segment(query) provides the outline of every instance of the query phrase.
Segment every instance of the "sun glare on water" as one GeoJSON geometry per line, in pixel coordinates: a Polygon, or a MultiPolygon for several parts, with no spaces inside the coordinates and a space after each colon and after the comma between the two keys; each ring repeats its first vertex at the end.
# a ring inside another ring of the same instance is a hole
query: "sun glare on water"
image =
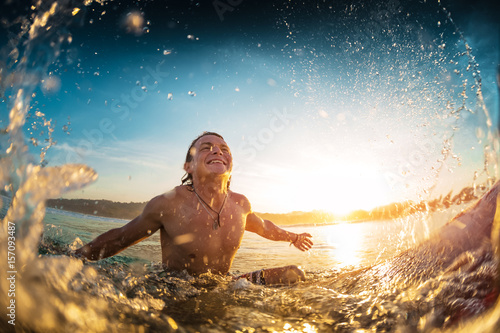
{"type": "Polygon", "coordinates": [[[365,238],[366,228],[363,228],[363,225],[358,223],[339,223],[341,224],[331,225],[328,230],[328,234],[326,237],[326,242],[329,249],[330,247],[330,255],[339,261],[338,267],[355,266],[361,264],[361,252],[364,247],[362,242],[365,238]]]}

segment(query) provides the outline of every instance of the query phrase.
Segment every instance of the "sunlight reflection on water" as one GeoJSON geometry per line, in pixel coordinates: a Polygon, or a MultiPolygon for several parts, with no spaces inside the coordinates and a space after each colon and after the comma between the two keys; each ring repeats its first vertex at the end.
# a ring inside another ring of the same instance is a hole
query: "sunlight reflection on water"
{"type": "Polygon", "coordinates": [[[304,269],[310,271],[344,268],[351,266],[367,266],[386,259],[397,253],[406,249],[430,236],[432,232],[445,223],[453,216],[460,212],[463,207],[457,206],[444,211],[426,215],[415,214],[402,219],[375,221],[371,221],[356,223],[345,222],[334,224],[310,226],[304,225],[283,227],[287,230],[298,233],[307,232],[313,236],[314,247],[308,252],[301,252],[285,243],[281,242],[272,242],[251,233],[245,233],[243,241],[233,263],[233,270],[241,272],[293,264],[300,266],[304,269]]]}
{"type": "Polygon", "coordinates": [[[328,226],[325,231],[326,237],[326,242],[331,249],[328,251],[330,256],[337,258],[340,262],[339,266],[341,267],[357,265],[361,263],[362,258],[359,250],[367,247],[362,244],[366,237],[367,228],[360,224],[341,223],[337,225],[328,226]]]}

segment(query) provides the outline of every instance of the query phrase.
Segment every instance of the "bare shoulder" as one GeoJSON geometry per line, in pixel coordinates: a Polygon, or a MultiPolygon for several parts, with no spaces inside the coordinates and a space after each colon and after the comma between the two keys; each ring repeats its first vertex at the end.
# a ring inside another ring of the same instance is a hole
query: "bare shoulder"
{"type": "Polygon", "coordinates": [[[161,213],[165,212],[165,213],[173,207],[176,207],[179,203],[181,201],[185,198],[187,191],[185,186],[178,186],[173,189],[169,191],[159,195],[151,199],[145,206],[144,211],[146,214],[157,213],[161,213]]]}
{"type": "Polygon", "coordinates": [[[241,206],[245,211],[250,212],[251,212],[251,205],[249,200],[244,195],[231,191],[230,190],[230,194],[232,199],[234,203],[241,206]]]}

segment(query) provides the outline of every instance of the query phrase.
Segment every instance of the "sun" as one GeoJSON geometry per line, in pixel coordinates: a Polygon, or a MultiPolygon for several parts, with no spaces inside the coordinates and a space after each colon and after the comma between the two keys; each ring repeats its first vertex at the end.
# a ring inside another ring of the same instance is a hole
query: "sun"
{"type": "Polygon", "coordinates": [[[341,159],[336,156],[330,156],[313,152],[293,161],[286,160],[287,154],[275,155],[265,161],[242,165],[237,168],[237,172],[233,175],[235,180],[236,190],[246,194],[251,200],[253,209],[261,212],[286,213],[299,211],[308,212],[318,210],[340,215],[344,215],[356,210],[370,210],[376,207],[391,203],[390,199],[396,197],[385,178],[380,163],[366,158],[362,161],[341,159]],[[276,163],[276,159],[280,159],[280,163],[276,163]]]}
{"type": "Polygon", "coordinates": [[[303,179],[300,173],[296,173],[289,175],[290,179],[294,179],[293,184],[284,188],[281,197],[285,197],[291,203],[289,207],[290,211],[299,210],[305,211],[318,210],[326,211],[338,215],[343,215],[359,209],[370,210],[378,206],[384,205],[389,203],[389,188],[383,176],[375,171],[376,168],[372,168],[368,165],[342,164],[328,164],[321,170],[317,170],[316,174],[321,175],[313,184],[310,178],[303,179]]]}

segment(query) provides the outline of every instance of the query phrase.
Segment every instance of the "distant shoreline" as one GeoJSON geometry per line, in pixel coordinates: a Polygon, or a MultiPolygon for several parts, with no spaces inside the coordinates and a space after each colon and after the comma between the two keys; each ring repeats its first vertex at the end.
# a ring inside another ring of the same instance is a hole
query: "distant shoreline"
{"type": "MultiPolygon", "coordinates": [[[[104,219],[117,220],[112,222],[121,223],[126,223],[130,221],[129,219],[103,216],[94,214],[90,214],[62,209],[51,207],[47,207],[47,212],[54,213],[67,216],[74,217],[74,213],[88,218],[97,220],[104,219]]],[[[369,219],[365,219],[363,220],[346,221],[344,220],[336,220],[325,222],[304,223],[288,224],[283,224],[275,223],[285,227],[289,226],[298,227],[319,226],[335,225],[345,223],[356,223],[373,222],[369,219]]],[[[266,213],[257,213],[259,216],[268,214],[266,213]]]]}
{"type": "MultiPolygon", "coordinates": [[[[410,215],[417,212],[432,211],[436,211],[440,209],[445,209],[453,205],[467,203],[480,197],[472,187],[466,187],[460,191],[457,195],[453,196],[451,192],[447,195],[433,200],[418,202],[409,201],[389,204],[381,207],[377,207],[369,211],[361,210],[357,210],[344,215],[339,215],[319,210],[307,212],[298,211],[287,213],[256,213],[261,217],[282,226],[315,225],[323,225],[345,223],[358,223],[370,221],[377,221],[390,220],[410,215]]],[[[51,208],[94,216],[124,220],[131,220],[141,214],[147,202],[132,202],[126,203],[107,200],[75,199],[48,199],[46,205],[51,208]]]]}
{"type": "Polygon", "coordinates": [[[102,216],[77,212],[61,209],[51,207],[47,207],[46,213],[52,213],[70,217],[74,217],[78,215],[80,215],[84,218],[86,218],[96,220],[108,219],[110,222],[114,222],[124,224],[130,221],[127,219],[118,218],[102,216]]]}
{"type": "Polygon", "coordinates": [[[129,203],[115,202],[108,200],[73,199],[49,199],[47,202],[47,207],[73,212],[80,213],[92,216],[96,216],[121,219],[126,220],[130,220],[141,214],[147,202],[137,203],[129,203]]]}
{"type": "MultiPolygon", "coordinates": [[[[131,220],[141,214],[147,202],[137,203],[132,203],[115,202],[108,200],[74,199],[49,199],[47,202],[47,207],[59,210],[83,214],[90,216],[95,216],[125,220],[131,220]]],[[[263,218],[272,220],[275,223],[281,225],[300,225],[323,224],[333,224],[338,223],[337,217],[332,214],[318,211],[312,212],[295,212],[283,214],[256,213],[263,218]]]]}

